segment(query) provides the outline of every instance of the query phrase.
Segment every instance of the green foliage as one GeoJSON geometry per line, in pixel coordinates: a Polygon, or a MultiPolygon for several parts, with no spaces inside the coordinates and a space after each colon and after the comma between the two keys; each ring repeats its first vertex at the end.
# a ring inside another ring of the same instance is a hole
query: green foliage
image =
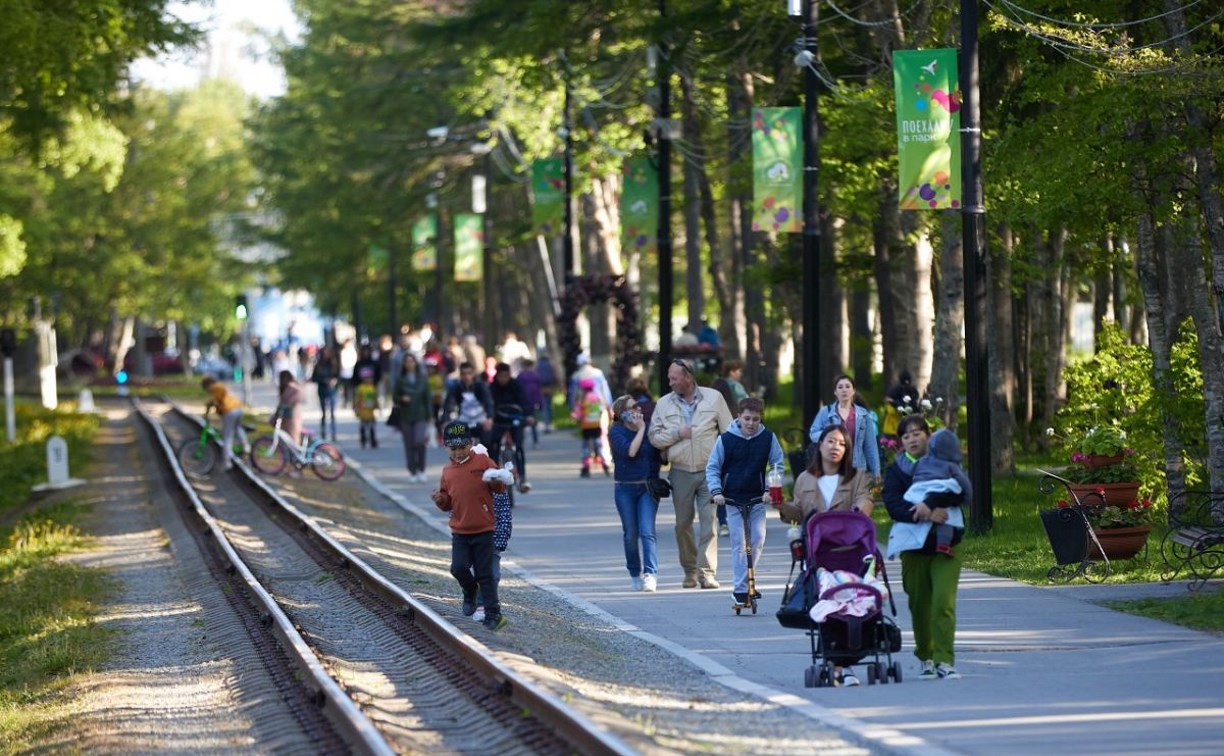
{"type": "Polygon", "coordinates": [[[1067,368],[1064,374],[1067,385],[1067,403],[1057,412],[1055,434],[1081,453],[1089,453],[1085,445],[1105,450],[1118,448],[1117,432],[1126,446],[1136,452],[1123,462],[1097,471],[1090,471],[1078,466],[1068,471],[1079,482],[1095,483],[1140,480],[1144,485],[1144,491],[1154,496],[1164,496],[1164,445],[1162,433],[1165,412],[1177,423],[1178,439],[1187,451],[1201,447],[1204,434],[1201,374],[1198,367],[1196,339],[1189,326],[1183,326],[1170,371],[1173,384],[1190,389],[1197,385],[1199,390],[1158,391],[1153,383],[1153,364],[1150,350],[1145,347],[1128,343],[1126,336],[1116,324],[1108,323],[1100,332],[1097,352],[1093,357],[1067,368]]]}
{"type": "Polygon", "coordinates": [[[0,0],[0,93],[0,129],[18,136],[22,145],[34,154],[45,140],[64,132],[74,114],[98,112],[102,108],[116,108],[119,101],[117,84],[126,73],[128,64],[141,56],[196,41],[199,32],[167,12],[170,0],[59,0],[55,2],[30,2],[26,0],[0,0]]]}
{"type": "Polygon", "coordinates": [[[1224,632],[1224,592],[1216,591],[1205,591],[1177,599],[1144,599],[1140,600],[1107,602],[1105,606],[1120,611],[1189,627],[1194,629],[1218,633],[1224,632]]]}

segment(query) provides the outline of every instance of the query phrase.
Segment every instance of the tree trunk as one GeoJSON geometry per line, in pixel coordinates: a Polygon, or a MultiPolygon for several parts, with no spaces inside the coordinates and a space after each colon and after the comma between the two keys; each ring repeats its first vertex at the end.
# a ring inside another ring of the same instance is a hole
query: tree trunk
{"type": "MultiPolygon", "coordinates": [[[[1171,369],[1171,342],[1164,305],[1164,279],[1161,271],[1164,266],[1155,242],[1156,235],[1151,214],[1144,213],[1139,216],[1136,230],[1137,262],[1139,283],[1146,307],[1148,323],[1149,343],[1153,356],[1153,382],[1155,392],[1170,396],[1173,389],[1171,369]]],[[[1165,462],[1166,485],[1170,502],[1179,501],[1175,496],[1186,488],[1186,482],[1177,422],[1166,410],[1163,414],[1162,431],[1165,462]]]]}
{"type": "Polygon", "coordinates": [[[1015,455],[1014,448],[1015,422],[1013,413],[1015,388],[1015,346],[1012,304],[1010,259],[1012,240],[1009,228],[1000,228],[1001,249],[994,250],[986,256],[986,276],[989,283],[990,305],[987,310],[987,330],[993,337],[988,344],[988,366],[990,389],[991,466],[993,475],[1013,475],[1015,471],[1015,455]]]}
{"type": "Polygon", "coordinates": [[[938,296],[935,324],[934,353],[941,357],[933,363],[929,395],[944,399],[942,420],[951,430],[956,430],[959,404],[959,375],[964,344],[964,298],[965,286],[959,213],[940,212],[941,248],[939,257],[938,296]]]}
{"type": "Polygon", "coordinates": [[[745,275],[756,263],[755,236],[751,226],[751,195],[752,191],[750,141],[751,106],[753,89],[750,75],[741,71],[728,78],[729,119],[728,123],[729,165],[729,187],[731,218],[732,275],[735,291],[734,325],[745,367],[743,375],[745,385],[751,392],[761,386],[762,349],[760,332],[764,319],[764,298],[759,286],[744,286],[745,275]]]}
{"type": "MultiPolygon", "coordinates": [[[[1211,288],[1195,286],[1191,295],[1198,333],[1201,368],[1204,384],[1208,456],[1207,463],[1212,491],[1224,491],[1224,332],[1224,241],[1224,208],[1221,201],[1221,188],[1216,157],[1213,151],[1213,136],[1207,116],[1193,98],[1185,98],[1184,104],[1187,127],[1186,141],[1196,184],[1203,221],[1210,247],[1211,288]]],[[[1165,0],[1165,22],[1172,43],[1187,60],[1193,56],[1182,4],[1165,0]]],[[[1216,511],[1217,515],[1224,517],[1224,511],[1216,511]]]]}
{"type": "Polygon", "coordinates": [[[699,144],[701,127],[692,97],[692,83],[690,77],[681,73],[682,136],[689,148],[683,151],[683,181],[686,270],[687,327],[698,329],[705,310],[705,296],[702,284],[700,202],[700,170],[693,145],[699,144]]]}
{"type": "Polygon", "coordinates": [[[1112,318],[1117,323],[1116,308],[1111,313],[1111,296],[1112,292],[1111,283],[1113,279],[1112,272],[1114,267],[1115,251],[1113,245],[1113,238],[1112,234],[1106,234],[1099,242],[1100,249],[1104,257],[1110,261],[1110,266],[1098,272],[1093,281],[1093,304],[1094,344],[1099,339],[1099,335],[1106,322],[1112,318]]]}

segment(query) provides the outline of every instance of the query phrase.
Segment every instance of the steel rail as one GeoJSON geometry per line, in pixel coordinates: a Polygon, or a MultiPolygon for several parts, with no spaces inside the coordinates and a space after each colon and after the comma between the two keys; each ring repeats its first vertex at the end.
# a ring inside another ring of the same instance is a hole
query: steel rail
{"type": "MultiPolygon", "coordinates": [[[[371,594],[396,607],[402,620],[423,629],[434,642],[454,653],[481,677],[491,682],[497,691],[550,727],[583,754],[617,756],[632,756],[639,753],[622,740],[601,728],[580,712],[565,704],[560,698],[499,660],[488,647],[461,631],[429,607],[387,579],[340,543],[310,517],[285,500],[259,475],[245,463],[234,467],[283,512],[296,520],[299,528],[350,570],[350,574],[371,594]]],[[[198,424],[203,421],[183,410],[176,402],[169,402],[179,416],[198,424]]]]}
{"type": "Polygon", "coordinates": [[[181,469],[174,450],[159,422],[147,413],[138,398],[132,398],[133,406],[154,434],[182,491],[191,503],[191,509],[214,539],[219,550],[234,572],[247,587],[249,599],[263,612],[270,630],[280,641],[281,646],[309,683],[315,686],[314,691],[324,713],[355,751],[373,756],[394,756],[395,752],[374,724],[323,667],[315,653],[274,599],[260,583],[229,542],[221,527],[207,510],[181,469]]]}

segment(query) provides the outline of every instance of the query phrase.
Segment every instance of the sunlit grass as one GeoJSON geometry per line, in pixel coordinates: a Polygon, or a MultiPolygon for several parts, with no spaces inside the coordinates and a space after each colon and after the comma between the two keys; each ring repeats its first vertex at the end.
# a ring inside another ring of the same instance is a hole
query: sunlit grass
{"type": "Polygon", "coordinates": [[[112,635],[94,624],[98,604],[114,590],[112,581],[101,571],[82,568],[55,559],[60,555],[87,546],[88,540],[72,523],[83,508],[69,504],[60,504],[23,519],[0,535],[0,657],[0,753],[18,753],[36,744],[39,737],[67,723],[67,712],[57,695],[75,674],[86,672],[110,655],[112,635]]]}

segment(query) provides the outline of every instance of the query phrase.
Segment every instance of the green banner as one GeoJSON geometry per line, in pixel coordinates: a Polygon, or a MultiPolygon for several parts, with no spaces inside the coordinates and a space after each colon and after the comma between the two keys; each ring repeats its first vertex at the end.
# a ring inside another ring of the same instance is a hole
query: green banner
{"type": "Polygon", "coordinates": [[[658,196],[658,175],[649,158],[639,157],[626,159],[623,166],[624,177],[621,198],[621,222],[622,250],[652,256],[656,253],[659,225],[658,196]]]}
{"type": "Polygon", "coordinates": [[[434,271],[437,267],[437,217],[431,214],[419,218],[413,225],[411,230],[412,244],[412,268],[417,271],[434,271]]]}
{"type": "Polygon", "coordinates": [[[962,196],[961,173],[960,105],[962,99],[959,87],[957,50],[948,49],[894,51],[893,58],[899,157],[899,204],[901,210],[940,209],[960,209],[962,196]]]}
{"type": "Polygon", "coordinates": [[[377,244],[371,243],[368,248],[368,266],[373,271],[380,271],[384,270],[388,267],[389,253],[387,249],[377,244]]]}
{"type": "Polygon", "coordinates": [[[454,272],[454,280],[464,282],[482,280],[482,270],[484,239],[483,222],[483,214],[456,214],[454,221],[454,247],[455,251],[454,272]]]}
{"type": "Polygon", "coordinates": [[[564,198],[564,168],[562,158],[535,160],[532,165],[532,174],[533,222],[536,232],[547,235],[560,233],[563,220],[564,198]]]}
{"type": "Polygon", "coordinates": [[[802,231],[803,168],[802,113],[800,108],[753,108],[752,134],[754,194],[752,210],[752,227],[754,231],[778,233],[798,233],[802,231]]]}

